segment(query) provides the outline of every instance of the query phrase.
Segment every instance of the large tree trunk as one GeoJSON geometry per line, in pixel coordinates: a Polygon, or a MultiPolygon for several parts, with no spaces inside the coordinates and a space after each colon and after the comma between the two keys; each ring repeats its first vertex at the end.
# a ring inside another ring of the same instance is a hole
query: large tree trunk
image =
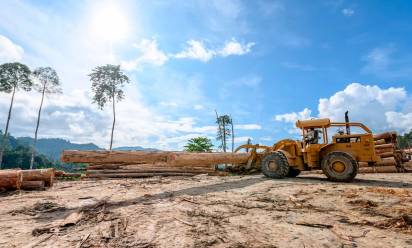
{"type": "Polygon", "coordinates": [[[14,86],[12,94],[12,96],[7,119],[6,126],[3,137],[2,142],[0,149],[0,169],[2,168],[2,164],[3,156],[7,139],[9,124],[11,118],[11,114],[13,105],[16,88],[16,86],[14,86]]]}
{"type": "Polygon", "coordinates": [[[113,121],[111,133],[110,148],[109,150],[111,151],[112,150],[113,138],[115,123],[116,119],[115,104],[115,96],[113,93],[113,99],[112,97],[113,105],[112,103],[113,111],[113,121]]]}
{"type": "Polygon", "coordinates": [[[67,150],[62,152],[61,162],[78,163],[109,164],[147,164],[151,164],[155,167],[198,167],[203,166],[207,167],[211,165],[222,164],[239,164],[246,163],[251,155],[247,153],[201,153],[179,152],[168,152],[158,151],[154,152],[140,151],[87,151],[67,150]]]}
{"type": "Polygon", "coordinates": [[[44,181],[46,186],[49,187],[53,185],[55,174],[55,169],[53,168],[49,168],[47,169],[28,170],[24,170],[22,171],[23,175],[23,181],[44,181]]]}
{"type": "Polygon", "coordinates": [[[40,120],[42,107],[43,106],[44,96],[45,95],[46,83],[44,83],[42,91],[42,96],[40,106],[38,112],[37,122],[36,124],[35,135],[33,144],[31,157],[30,164],[30,169],[33,169],[34,157],[35,157],[36,149],[37,137],[40,120]]]}
{"type": "Polygon", "coordinates": [[[23,179],[23,175],[21,170],[4,170],[0,171],[0,190],[3,189],[20,189],[23,179]]]}

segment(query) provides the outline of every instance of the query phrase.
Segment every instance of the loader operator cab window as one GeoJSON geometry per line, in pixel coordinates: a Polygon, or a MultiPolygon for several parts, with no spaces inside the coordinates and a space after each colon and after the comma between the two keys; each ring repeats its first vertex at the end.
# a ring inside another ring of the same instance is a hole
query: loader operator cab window
{"type": "Polygon", "coordinates": [[[309,128],[307,131],[305,138],[306,145],[307,144],[319,144],[319,138],[320,140],[319,134],[321,131],[317,129],[313,128],[309,128]]]}

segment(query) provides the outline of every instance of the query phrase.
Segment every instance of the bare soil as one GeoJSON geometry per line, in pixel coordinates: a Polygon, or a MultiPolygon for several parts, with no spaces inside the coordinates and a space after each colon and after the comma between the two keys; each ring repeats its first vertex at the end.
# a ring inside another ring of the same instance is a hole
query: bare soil
{"type": "Polygon", "coordinates": [[[412,247],[412,174],[373,174],[361,175],[352,183],[334,183],[326,181],[323,175],[312,174],[289,179],[271,180],[260,175],[223,177],[202,175],[191,177],[180,177],[87,181],[62,181],[46,191],[34,192],[27,191],[3,193],[0,196],[0,247],[412,247]]]}

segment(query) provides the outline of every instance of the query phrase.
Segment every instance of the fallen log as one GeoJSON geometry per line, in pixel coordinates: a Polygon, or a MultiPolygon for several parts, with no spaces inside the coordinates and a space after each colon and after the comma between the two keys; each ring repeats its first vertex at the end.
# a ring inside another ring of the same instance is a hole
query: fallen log
{"type": "Polygon", "coordinates": [[[385,149],[388,148],[395,149],[395,146],[392,144],[385,144],[381,145],[375,145],[375,150],[385,149]]]}
{"type": "Polygon", "coordinates": [[[28,170],[24,170],[22,171],[23,175],[23,181],[44,181],[46,187],[51,187],[53,184],[54,179],[55,175],[55,169],[53,168],[49,168],[47,169],[42,169],[28,170]]]}
{"type": "Polygon", "coordinates": [[[358,173],[398,173],[398,171],[397,167],[393,166],[382,166],[378,167],[369,167],[359,168],[358,173]]]}
{"type": "Polygon", "coordinates": [[[373,143],[376,145],[378,145],[387,144],[385,140],[384,139],[381,139],[377,140],[373,143]]]}
{"type": "Polygon", "coordinates": [[[396,159],[392,157],[388,157],[390,158],[384,158],[380,161],[372,165],[370,165],[366,162],[358,162],[358,164],[359,168],[366,167],[374,167],[391,166],[396,166],[397,164],[396,159]]]}
{"type": "Polygon", "coordinates": [[[21,188],[21,186],[23,179],[23,175],[21,171],[22,170],[0,170],[0,189],[4,189],[9,190],[17,189],[17,190],[21,188]]]}
{"type": "Polygon", "coordinates": [[[384,149],[379,149],[375,150],[376,154],[378,155],[383,153],[390,152],[394,153],[396,151],[392,148],[382,148],[384,149]]]}
{"type": "Polygon", "coordinates": [[[83,175],[80,173],[65,173],[61,175],[60,174],[59,178],[69,178],[76,177],[80,177],[83,175]]]}
{"type": "Polygon", "coordinates": [[[384,158],[395,157],[395,156],[394,152],[386,152],[382,153],[377,154],[382,158],[384,158]]]}
{"type": "Polygon", "coordinates": [[[146,173],[164,173],[168,172],[169,173],[186,173],[201,174],[215,172],[215,171],[216,170],[212,169],[194,170],[189,168],[185,169],[167,168],[162,168],[158,169],[145,169],[141,170],[137,169],[133,170],[120,170],[122,169],[116,170],[90,170],[86,171],[87,175],[94,174],[115,174],[146,173]]]}
{"type": "Polygon", "coordinates": [[[45,182],[43,181],[23,181],[21,187],[21,189],[26,190],[44,190],[45,188],[45,182]]]}
{"type": "Polygon", "coordinates": [[[385,140],[389,139],[391,140],[396,139],[397,135],[397,133],[395,132],[384,132],[386,133],[382,133],[373,135],[375,141],[376,140],[385,139],[385,140]]]}
{"type": "Polygon", "coordinates": [[[158,151],[154,152],[140,151],[85,151],[67,150],[62,153],[61,161],[65,162],[78,163],[87,163],[100,164],[104,163],[111,164],[121,163],[126,164],[161,164],[168,166],[207,166],[224,163],[227,164],[238,164],[247,162],[251,154],[245,153],[201,153],[179,152],[162,152],[158,151]]]}
{"type": "Polygon", "coordinates": [[[103,174],[87,174],[86,172],[87,177],[92,178],[140,178],[144,177],[163,176],[193,176],[197,174],[189,173],[171,173],[167,172],[169,173],[123,173],[103,174]]]}

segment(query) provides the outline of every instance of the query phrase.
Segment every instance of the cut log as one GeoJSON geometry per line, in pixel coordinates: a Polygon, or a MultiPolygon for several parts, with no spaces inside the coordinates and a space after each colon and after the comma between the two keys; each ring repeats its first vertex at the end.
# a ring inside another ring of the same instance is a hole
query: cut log
{"type": "Polygon", "coordinates": [[[379,167],[373,167],[359,168],[358,174],[359,173],[397,173],[398,171],[396,167],[394,166],[381,166],[379,167]]]}
{"type": "Polygon", "coordinates": [[[21,171],[22,170],[0,170],[0,189],[4,189],[9,190],[17,189],[17,190],[21,188],[21,186],[23,179],[23,175],[21,171]]]}
{"type": "Polygon", "coordinates": [[[395,149],[395,146],[392,144],[385,144],[381,145],[375,145],[375,150],[384,149],[388,148],[395,149]]]}
{"type": "Polygon", "coordinates": [[[394,153],[396,151],[392,148],[386,148],[382,149],[379,149],[375,150],[376,154],[378,155],[384,153],[390,152],[394,153]]]}
{"type": "Polygon", "coordinates": [[[378,154],[381,158],[385,158],[394,157],[395,156],[394,152],[386,152],[378,154]]]}
{"type": "Polygon", "coordinates": [[[160,161],[166,162],[167,156],[170,152],[162,152],[130,151],[86,151],[70,150],[66,150],[62,152],[61,160],[62,162],[79,163],[134,163],[138,162],[147,163],[153,163],[157,161],[162,162],[160,161]]]}
{"type": "Polygon", "coordinates": [[[375,143],[374,141],[375,145],[379,145],[386,144],[386,141],[383,139],[378,139],[380,140],[376,140],[375,143]]]}
{"type": "Polygon", "coordinates": [[[245,153],[200,153],[178,152],[158,152],[136,151],[84,151],[66,150],[68,151],[63,151],[61,159],[63,162],[80,163],[89,163],[100,164],[104,163],[111,164],[121,163],[126,164],[164,164],[168,166],[205,166],[214,165],[222,163],[229,164],[235,164],[246,163],[251,154],[245,153]]]}
{"type": "Polygon", "coordinates": [[[114,174],[118,173],[122,174],[131,173],[162,173],[166,172],[171,173],[188,173],[199,174],[215,172],[216,171],[212,169],[206,170],[208,169],[198,170],[194,170],[189,168],[187,169],[166,168],[163,168],[159,169],[150,169],[138,170],[140,169],[134,170],[90,170],[86,171],[87,175],[94,174],[114,174]]]}
{"type": "Polygon", "coordinates": [[[115,173],[113,174],[87,174],[87,177],[92,178],[140,178],[144,177],[163,176],[193,176],[197,174],[189,173],[115,173]]]}
{"type": "Polygon", "coordinates": [[[172,166],[200,166],[198,165],[207,166],[221,164],[239,164],[246,163],[251,155],[247,153],[191,153],[187,152],[185,153],[170,153],[166,162],[172,166]]]}
{"type": "Polygon", "coordinates": [[[65,173],[61,175],[60,174],[59,178],[68,178],[81,177],[82,174],[80,173],[65,173]]]}
{"type": "Polygon", "coordinates": [[[46,187],[51,187],[53,184],[54,179],[55,175],[55,169],[53,168],[49,168],[47,169],[42,169],[28,170],[24,170],[22,171],[23,175],[23,181],[44,181],[46,187]]]}
{"type": "Polygon", "coordinates": [[[26,190],[44,190],[45,188],[45,182],[43,181],[23,181],[21,187],[21,189],[26,190]]]}
{"type": "Polygon", "coordinates": [[[57,177],[62,175],[66,173],[62,170],[56,170],[55,173],[56,178],[57,177]]]}
{"type": "Polygon", "coordinates": [[[374,137],[374,140],[378,140],[383,139],[387,140],[388,139],[396,139],[397,133],[395,132],[386,132],[384,133],[376,134],[372,137],[374,137]]]}

